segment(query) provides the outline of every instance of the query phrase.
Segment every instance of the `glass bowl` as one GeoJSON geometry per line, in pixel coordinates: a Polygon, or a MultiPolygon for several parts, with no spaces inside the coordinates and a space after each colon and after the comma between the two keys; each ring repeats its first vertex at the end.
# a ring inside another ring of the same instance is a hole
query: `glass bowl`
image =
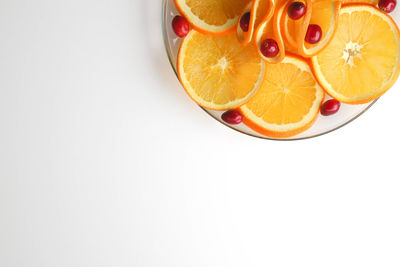
{"type": "MultiPolygon", "coordinates": [[[[273,138],[257,133],[243,124],[237,125],[230,125],[225,123],[221,118],[223,111],[215,111],[200,107],[212,117],[221,123],[232,129],[247,135],[259,138],[273,140],[299,140],[311,138],[323,135],[343,127],[357,118],[370,108],[377,100],[366,104],[356,105],[341,104],[341,108],[338,113],[327,117],[319,115],[315,123],[310,129],[295,136],[287,138],[273,138]]],[[[182,39],[177,37],[172,30],[171,24],[174,17],[179,14],[176,8],[173,0],[163,0],[162,7],[162,28],[165,47],[169,60],[177,78],[178,78],[176,69],[177,55],[182,39]]],[[[397,8],[394,12],[390,14],[399,26],[400,18],[399,9],[397,8]]],[[[332,98],[326,94],[325,101],[332,98]]]]}

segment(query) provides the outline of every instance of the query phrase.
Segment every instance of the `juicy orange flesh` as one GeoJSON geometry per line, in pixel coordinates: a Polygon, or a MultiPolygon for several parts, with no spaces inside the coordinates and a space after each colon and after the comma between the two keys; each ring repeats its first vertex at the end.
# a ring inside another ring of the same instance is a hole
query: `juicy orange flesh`
{"type": "Polygon", "coordinates": [[[390,80],[396,67],[398,50],[395,34],[388,23],[378,16],[366,11],[355,11],[351,13],[343,13],[339,18],[339,25],[336,35],[326,49],[317,56],[319,65],[325,78],[335,91],[346,97],[352,97],[362,95],[368,96],[381,88],[384,83],[390,80]]]}
{"type": "Polygon", "coordinates": [[[196,88],[196,94],[201,97],[204,101],[222,105],[238,99],[246,97],[254,88],[260,77],[260,73],[262,69],[257,51],[253,46],[243,46],[238,43],[236,36],[231,34],[226,36],[213,37],[200,34],[194,34],[192,39],[188,43],[183,62],[182,62],[186,75],[191,87],[196,88]]]}
{"type": "Polygon", "coordinates": [[[300,122],[306,114],[307,115],[316,99],[316,84],[315,80],[310,72],[303,71],[293,64],[289,63],[281,63],[279,64],[272,64],[268,65],[264,81],[256,95],[246,103],[246,107],[252,111],[256,116],[262,118],[265,122],[273,124],[286,124],[300,122]]]}
{"type": "Polygon", "coordinates": [[[202,20],[206,22],[207,24],[212,25],[220,26],[226,24],[227,20],[232,19],[239,15],[242,10],[248,2],[247,0],[217,0],[186,0],[186,4],[192,11],[195,14],[202,20]]]}

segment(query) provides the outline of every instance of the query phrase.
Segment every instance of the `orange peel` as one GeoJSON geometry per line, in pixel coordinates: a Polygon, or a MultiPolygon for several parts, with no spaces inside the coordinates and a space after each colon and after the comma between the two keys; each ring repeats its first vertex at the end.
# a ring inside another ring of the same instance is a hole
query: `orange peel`
{"type": "Polygon", "coordinates": [[[293,1],[289,0],[284,5],[280,7],[283,11],[282,19],[280,22],[280,27],[282,30],[282,35],[286,44],[292,48],[296,53],[304,57],[311,57],[322,51],[329,43],[332,39],[337,28],[339,12],[341,7],[341,1],[335,0],[302,0],[306,7],[307,8],[305,16],[299,20],[292,20],[289,16],[287,10],[293,1]],[[305,37],[310,24],[316,24],[321,27],[323,35],[321,40],[316,44],[310,44],[305,41],[305,37]]]}
{"type": "Polygon", "coordinates": [[[240,25],[240,19],[237,27],[237,35],[239,42],[243,45],[249,44],[252,40],[256,30],[258,26],[263,20],[267,16],[272,13],[274,8],[274,4],[273,0],[251,0],[246,6],[239,17],[241,18],[246,13],[250,12],[249,30],[246,32],[243,31],[240,25]]]}
{"type": "Polygon", "coordinates": [[[285,57],[285,47],[283,39],[279,21],[280,21],[283,14],[280,11],[280,7],[285,3],[281,1],[283,0],[278,0],[275,2],[271,0],[270,1],[274,7],[274,8],[271,8],[265,16],[263,20],[257,28],[255,35],[255,45],[257,46],[257,50],[262,58],[268,63],[276,64],[282,61],[285,57]],[[275,40],[279,48],[279,52],[274,58],[265,57],[262,53],[260,49],[262,42],[266,39],[271,39],[275,40]],[[276,9],[275,6],[279,6],[276,9]]]}

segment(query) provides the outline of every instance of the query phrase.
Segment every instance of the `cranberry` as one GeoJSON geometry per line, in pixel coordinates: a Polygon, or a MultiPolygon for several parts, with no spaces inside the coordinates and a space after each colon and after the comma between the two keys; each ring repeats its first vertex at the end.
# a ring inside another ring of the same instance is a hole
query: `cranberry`
{"type": "Polygon", "coordinates": [[[393,11],[395,9],[397,2],[396,0],[380,0],[378,5],[381,10],[387,13],[389,13],[393,11]]]}
{"type": "Polygon", "coordinates": [[[271,58],[277,56],[279,52],[279,48],[277,43],[275,40],[271,39],[265,39],[261,44],[260,49],[262,54],[266,57],[271,58]]]}
{"type": "Polygon", "coordinates": [[[243,32],[248,32],[249,28],[251,13],[249,12],[245,13],[241,18],[240,22],[240,26],[243,32]]]}
{"type": "Polygon", "coordinates": [[[178,37],[185,37],[189,32],[189,24],[187,20],[184,17],[180,16],[175,16],[172,22],[172,26],[175,33],[178,37]]]}
{"type": "Polygon", "coordinates": [[[294,2],[289,6],[288,10],[288,14],[291,19],[296,20],[297,20],[304,16],[306,12],[306,6],[301,2],[294,2]]]}
{"type": "Polygon", "coordinates": [[[305,38],[305,41],[311,44],[315,44],[319,42],[321,40],[322,36],[322,31],[320,26],[315,24],[310,24],[307,31],[305,38]]]}
{"type": "Polygon", "coordinates": [[[241,113],[239,111],[235,110],[229,110],[222,114],[221,119],[222,117],[222,120],[229,124],[239,124],[243,121],[243,117],[241,113]]]}
{"type": "Polygon", "coordinates": [[[334,114],[338,112],[341,106],[341,104],[338,100],[334,99],[332,99],[327,101],[321,105],[320,111],[323,116],[329,116],[334,114]]]}

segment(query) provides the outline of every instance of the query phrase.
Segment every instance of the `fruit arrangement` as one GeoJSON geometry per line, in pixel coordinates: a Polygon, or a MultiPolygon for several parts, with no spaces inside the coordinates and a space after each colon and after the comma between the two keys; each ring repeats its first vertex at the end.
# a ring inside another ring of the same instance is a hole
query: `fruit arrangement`
{"type": "Polygon", "coordinates": [[[331,116],[341,111],[341,103],[353,105],[368,103],[376,99],[392,87],[400,73],[400,33],[396,24],[389,15],[396,7],[396,0],[298,0],[174,0],[177,9],[181,14],[173,18],[171,27],[178,38],[183,38],[178,52],[176,69],[181,83],[188,94],[195,102],[206,109],[224,111],[220,119],[230,125],[242,124],[263,135],[275,138],[288,138],[299,134],[310,128],[319,116],[331,116]]]}

